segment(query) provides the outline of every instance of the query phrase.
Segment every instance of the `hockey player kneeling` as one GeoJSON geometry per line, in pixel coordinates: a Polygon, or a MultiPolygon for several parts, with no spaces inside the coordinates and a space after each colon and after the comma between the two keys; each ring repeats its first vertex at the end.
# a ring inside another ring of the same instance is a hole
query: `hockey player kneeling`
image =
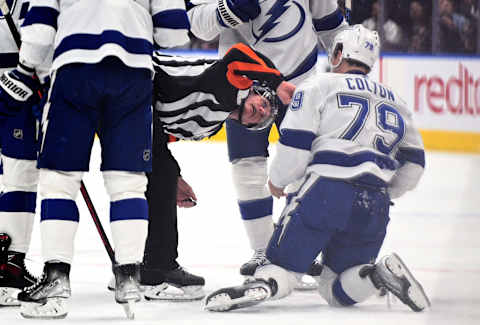
{"type": "Polygon", "coordinates": [[[299,184],[297,191],[287,197],[287,204],[269,243],[266,254],[271,264],[257,268],[254,279],[236,287],[223,288],[212,293],[205,299],[205,309],[212,311],[225,311],[254,305],[268,300],[279,299],[289,295],[293,290],[297,275],[306,273],[315,257],[322,251],[323,256],[321,273],[314,277],[320,294],[331,306],[348,306],[365,301],[372,296],[386,290],[394,295],[414,311],[421,311],[431,305],[422,287],[398,255],[393,253],[376,260],[384,239],[389,218],[390,201],[415,188],[424,170],[425,160],[422,139],[403,100],[387,87],[366,77],[379,56],[379,39],[377,33],[356,25],[336,35],[329,59],[333,73],[321,74],[302,83],[296,90],[280,129],[280,140],[275,158],[269,172],[269,186],[274,197],[284,196],[284,187],[299,184]]]}

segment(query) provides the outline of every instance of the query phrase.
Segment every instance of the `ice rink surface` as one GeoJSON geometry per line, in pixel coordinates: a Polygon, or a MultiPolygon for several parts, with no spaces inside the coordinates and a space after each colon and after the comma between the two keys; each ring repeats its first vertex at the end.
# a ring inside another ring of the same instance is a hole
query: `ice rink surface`
{"type": "MultiPolygon", "coordinates": [[[[203,310],[201,301],[183,303],[165,302],[142,302],[137,304],[136,319],[130,322],[125,318],[122,308],[114,302],[113,294],[105,290],[111,275],[111,265],[80,193],[77,199],[81,220],[75,243],[76,251],[71,274],[72,295],[69,314],[65,320],[47,321],[27,320],[20,317],[18,308],[0,308],[0,324],[113,324],[125,323],[150,324],[216,324],[235,325],[348,324],[357,325],[386,324],[479,325],[480,319],[480,155],[456,154],[437,152],[427,152],[425,174],[417,189],[396,201],[391,210],[391,219],[386,240],[380,255],[394,251],[398,253],[424,287],[432,302],[432,309],[422,313],[415,313],[398,301],[388,307],[385,299],[375,298],[354,307],[341,309],[329,307],[316,292],[296,292],[288,298],[229,313],[211,313],[203,310]]],[[[242,279],[238,272],[239,266],[252,256],[236,204],[225,143],[194,142],[177,142],[170,146],[182,168],[182,175],[193,186],[198,198],[198,206],[191,209],[180,209],[178,218],[180,263],[191,272],[205,277],[207,293],[221,287],[240,284],[242,279]]],[[[85,175],[84,180],[108,234],[108,201],[99,169],[98,148],[94,149],[91,173],[85,175]]],[[[38,275],[42,267],[37,217],[28,263],[38,275]]],[[[282,208],[283,201],[276,200],[274,211],[277,218],[282,208]]],[[[271,155],[276,150],[273,145],[271,155]]]]}

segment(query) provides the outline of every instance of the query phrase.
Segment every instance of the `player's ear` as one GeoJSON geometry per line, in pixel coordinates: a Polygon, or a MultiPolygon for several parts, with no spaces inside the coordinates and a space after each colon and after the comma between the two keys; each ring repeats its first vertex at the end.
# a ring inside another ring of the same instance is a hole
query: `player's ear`
{"type": "Polygon", "coordinates": [[[341,60],[342,56],[343,48],[343,44],[341,43],[339,43],[334,50],[334,53],[333,62],[335,62],[335,64],[339,64],[339,61],[337,60],[341,60]]]}

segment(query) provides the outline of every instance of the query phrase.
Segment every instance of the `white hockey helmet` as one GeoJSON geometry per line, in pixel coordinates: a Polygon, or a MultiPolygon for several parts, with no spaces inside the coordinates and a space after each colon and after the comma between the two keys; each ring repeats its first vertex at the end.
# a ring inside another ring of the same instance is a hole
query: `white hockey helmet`
{"type": "Polygon", "coordinates": [[[342,59],[351,59],[363,63],[371,69],[379,57],[380,47],[380,41],[378,33],[375,31],[369,30],[360,24],[356,24],[342,31],[335,36],[334,40],[329,52],[329,63],[332,70],[342,62],[342,59]],[[340,47],[341,43],[342,55],[341,60],[335,65],[332,64],[332,60],[334,59],[336,50],[340,47]]]}

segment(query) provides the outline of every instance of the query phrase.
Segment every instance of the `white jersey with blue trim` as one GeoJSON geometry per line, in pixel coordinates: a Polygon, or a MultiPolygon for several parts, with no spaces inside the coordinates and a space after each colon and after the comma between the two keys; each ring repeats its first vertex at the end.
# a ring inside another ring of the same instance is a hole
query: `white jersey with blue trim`
{"type": "Polygon", "coordinates": [[[341,12],[338,8],[336,0],[269,0],[259,1],[261,9],[260,15],[254,20],[240,25],[234,29],[225,27],[216,12],[217,6],[217,0],[192,0],[193,8],[189,9],[188,13],[192,27],[191,31],[196,36],[205,40],[211,40],[219,35],[219,57],[223,56],[230,47],[239,42],[246,43],[272,60],[288,81],[298,84],[315,72],[314,66],[317,60],[318,50],[318,40],[326,48],[330,47],[335,35],[348,26],[341,12]]]}
{"type": "MultiPolygon", "coordinates": [[[[412,120],[412,115],[405,102],[393,91],[387,87],[371,80],[363,74],[352,74],[323,73],[309,79],[297,88],[280,128],[280,141],[277,147],[277,154],[270,169],[270,181],[278,187],[284,187],[312,172],[322,176],[340,179],[353,180],[375,186],[388,187],[395,176],[403,166],[415,165],[423,172],[425,161],[422,139],[412,120]]],[[[413,175],[415,186],[421,173],[413,175]]]]}
{"type": "MultiPolygon", "coordinates": [[[[7,70],[9,70],[16,67],[18,63],[18,47],[15,42],[9,27],[5,18],[0,10],[0,74],[7,70]]],[[[7,4],[10,9],[10,11],[18,32],[20,29],[21,23],[28,10],[28,1],[20,0],[7,0],[7,4]]]]}
{"type": "Polygon", "coordinates": [[[189,40],[188,36],[189,24],[185,9],[185,3],[181,0],[140,0],[136,1],[100,0],[33,0],[28,14],[22,27],[22,49],[20,55],[20,61],[36,66],[43,62],[49,50],[53,45],[54,51],[52,70],[71,63],[96,63],[108,56],[114,56],[123,61],[125,65],[136,68],[147,68],[153,70],[151,58],[155,41],[160,47],[170,47],[185,44],[189,40]]]}

